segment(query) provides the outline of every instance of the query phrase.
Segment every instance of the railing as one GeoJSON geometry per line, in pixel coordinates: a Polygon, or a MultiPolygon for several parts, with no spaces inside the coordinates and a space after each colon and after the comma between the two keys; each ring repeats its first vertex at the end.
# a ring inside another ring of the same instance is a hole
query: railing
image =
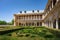
{"type": "Polygon", "coordinates": [[[18,21],[21,20],[44,20],[42,19],[18,19],[18,21]]]}

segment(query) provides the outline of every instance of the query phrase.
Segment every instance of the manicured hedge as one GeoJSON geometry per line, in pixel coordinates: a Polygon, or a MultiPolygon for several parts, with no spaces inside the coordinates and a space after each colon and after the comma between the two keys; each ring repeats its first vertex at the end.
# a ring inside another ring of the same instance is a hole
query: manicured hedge
{"type": "Polygon", "coordinates": [[[60,30],[57,30],[44,27],[33,27],[29,26],[31,27],[23,27],[16,29],[13,30],[13,29],[9,31],[5,32],[7,31],[3,32],[6,33],[2,35],[4,36],[0,35],[2,36],[1,39],[4,40],[5,35],[6,36],[6,40],[9,39],[10,40],[11,37],[11,40],[14,39],[15,40],[14,37],[17,37],[17,40],[21,38],[27,37],[26,38],[26,39],[30,38],[31,39],[32,37],[33,40],[58,40],[60,37],[60,30]],[[13,33],[14,32],[16,36],[12,37],[13,33]],[[8,39],[8,37],[9,37],[9,38],[8,39]],[[36,39],[35,38],[36,36],[36,39]],[[38,38],[39,39],[37,39],[37,38],[38,38]]]}

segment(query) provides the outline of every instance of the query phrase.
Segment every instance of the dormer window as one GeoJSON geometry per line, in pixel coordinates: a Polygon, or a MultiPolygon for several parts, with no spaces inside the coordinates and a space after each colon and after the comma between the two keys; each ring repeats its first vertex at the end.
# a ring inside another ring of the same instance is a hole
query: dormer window
{"type": "Polygon", "coordinates": [[[19,12],[22,13],[22,11],[19,12]]]}
{"type": "Polygon", "coordinates": [[[31,11],[34,13],[34,10],[31,11]]]}
{"type": "Polygon", "coordinates": [[[39,12],[39,10],[36,11],[39,12]]]}
{"type": "Polygon", "coordinates": [[[26,11],[23,12],[26,13],[26,11]]]}

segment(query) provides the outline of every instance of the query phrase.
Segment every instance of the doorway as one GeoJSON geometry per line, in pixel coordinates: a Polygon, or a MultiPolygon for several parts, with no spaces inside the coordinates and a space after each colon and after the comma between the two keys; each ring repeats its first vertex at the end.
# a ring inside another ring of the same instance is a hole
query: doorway
{"type": "Polygon", "coordinates": [[[53,28],[56,28],[56,18],[53,23],[53,28]]]}
{"type": "Polygon", "coordinates": [[[37,26],[39,26],[39,22],[37,22],[37,26]]]}

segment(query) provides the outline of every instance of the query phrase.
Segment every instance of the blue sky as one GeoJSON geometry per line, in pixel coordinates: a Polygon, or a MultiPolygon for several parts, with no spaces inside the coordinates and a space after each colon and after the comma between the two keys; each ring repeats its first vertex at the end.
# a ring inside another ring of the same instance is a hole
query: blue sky
{"type": "Polygon", "coordinates": [[[0,0],[0,20],[4,20],[8,22],[10,22],[13,18],[13,14],[18,12],[21,11],[26,11],[24,10],[28,11],[31,10],[29,11],[34,10],[44,10],[46,6],[48,0],[0,0]]]}

